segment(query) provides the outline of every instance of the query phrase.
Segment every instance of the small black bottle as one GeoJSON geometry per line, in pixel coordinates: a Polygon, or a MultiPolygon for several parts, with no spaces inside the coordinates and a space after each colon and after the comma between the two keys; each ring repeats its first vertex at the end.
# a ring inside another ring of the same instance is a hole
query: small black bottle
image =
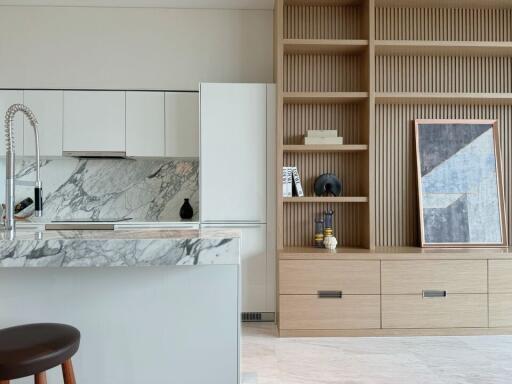
{"type": "Polygon", "coordinates": [[[189,199],[184,199],[184,202],[180,209],[180,211],[179,213],[181,218],[184,219],[191,219],[193,216],[193,209],[189,201],[189,199]]]}

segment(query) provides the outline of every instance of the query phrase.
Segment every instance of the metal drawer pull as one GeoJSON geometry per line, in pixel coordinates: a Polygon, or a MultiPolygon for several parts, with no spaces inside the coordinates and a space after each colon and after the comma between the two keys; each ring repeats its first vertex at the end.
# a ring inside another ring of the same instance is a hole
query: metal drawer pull
{"type": "Polygon", "coordinates": [[[423,298],[435,298],[446,297],[447,295],[447,291],[445,290],[423,290],[422,293],[423,298]]]}
{"type": "Polygon", "coordinates": [[[318,297],[321,298],[337,298],[341,299],[343,295],[342,292],[343,291],[318,291],[318,297]]]}

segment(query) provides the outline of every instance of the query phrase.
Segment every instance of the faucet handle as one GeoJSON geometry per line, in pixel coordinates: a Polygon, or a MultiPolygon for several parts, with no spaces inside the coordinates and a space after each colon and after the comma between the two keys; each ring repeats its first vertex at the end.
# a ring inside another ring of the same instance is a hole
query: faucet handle
{"type": "Polygon", "coordinates": [[[35,187],[34,190],[34,202],[35,200],[34,215],[36,217],[41,217],[43,213],[43,201],[42,186],[41,181],[37,182],[35,187]]]}

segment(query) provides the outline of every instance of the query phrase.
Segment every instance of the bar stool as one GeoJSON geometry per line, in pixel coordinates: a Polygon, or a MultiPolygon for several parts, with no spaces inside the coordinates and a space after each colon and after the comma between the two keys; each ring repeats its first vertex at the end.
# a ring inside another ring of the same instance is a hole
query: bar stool
{"type": "Polygon", "coordinates": [[[34,375],[35,384],[47,384],[46,371],[57,366],[61,365],[65,384],[76,384],[71,358],[78,351],[80,340],[80,332],[72,326],[62,324],[43,323],[39,324],[29,324],[7,328],[0,330],[0,384],[8,384],[12,380],[28,376],[34,375]]]}

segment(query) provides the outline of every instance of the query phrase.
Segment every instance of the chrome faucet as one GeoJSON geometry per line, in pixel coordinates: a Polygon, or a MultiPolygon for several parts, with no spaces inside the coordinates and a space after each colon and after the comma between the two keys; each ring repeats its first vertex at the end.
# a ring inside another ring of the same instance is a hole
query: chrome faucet
{"type": "Polygon", "coordinates": [[[6,154],[6,197],[5,220],[4,224],[6,230],[14,231],[15,227],[14,208],[15,210],[15,185],[16,181],[15,166],[15,137],[13,127],[13,121],[16,113],[21,112],[25,114],[33,128],[35,137],[36,167],[36,178],[34,183],[29,183],[34,186],[34,197],[35,205],[34,216],[38,217],[42,216],[42,186],[40,178],[40,161],[38,125],[37,119],[31,110],[27,106],[20,104],[15,104],[8,108],[5,117],[6,154]]]}

